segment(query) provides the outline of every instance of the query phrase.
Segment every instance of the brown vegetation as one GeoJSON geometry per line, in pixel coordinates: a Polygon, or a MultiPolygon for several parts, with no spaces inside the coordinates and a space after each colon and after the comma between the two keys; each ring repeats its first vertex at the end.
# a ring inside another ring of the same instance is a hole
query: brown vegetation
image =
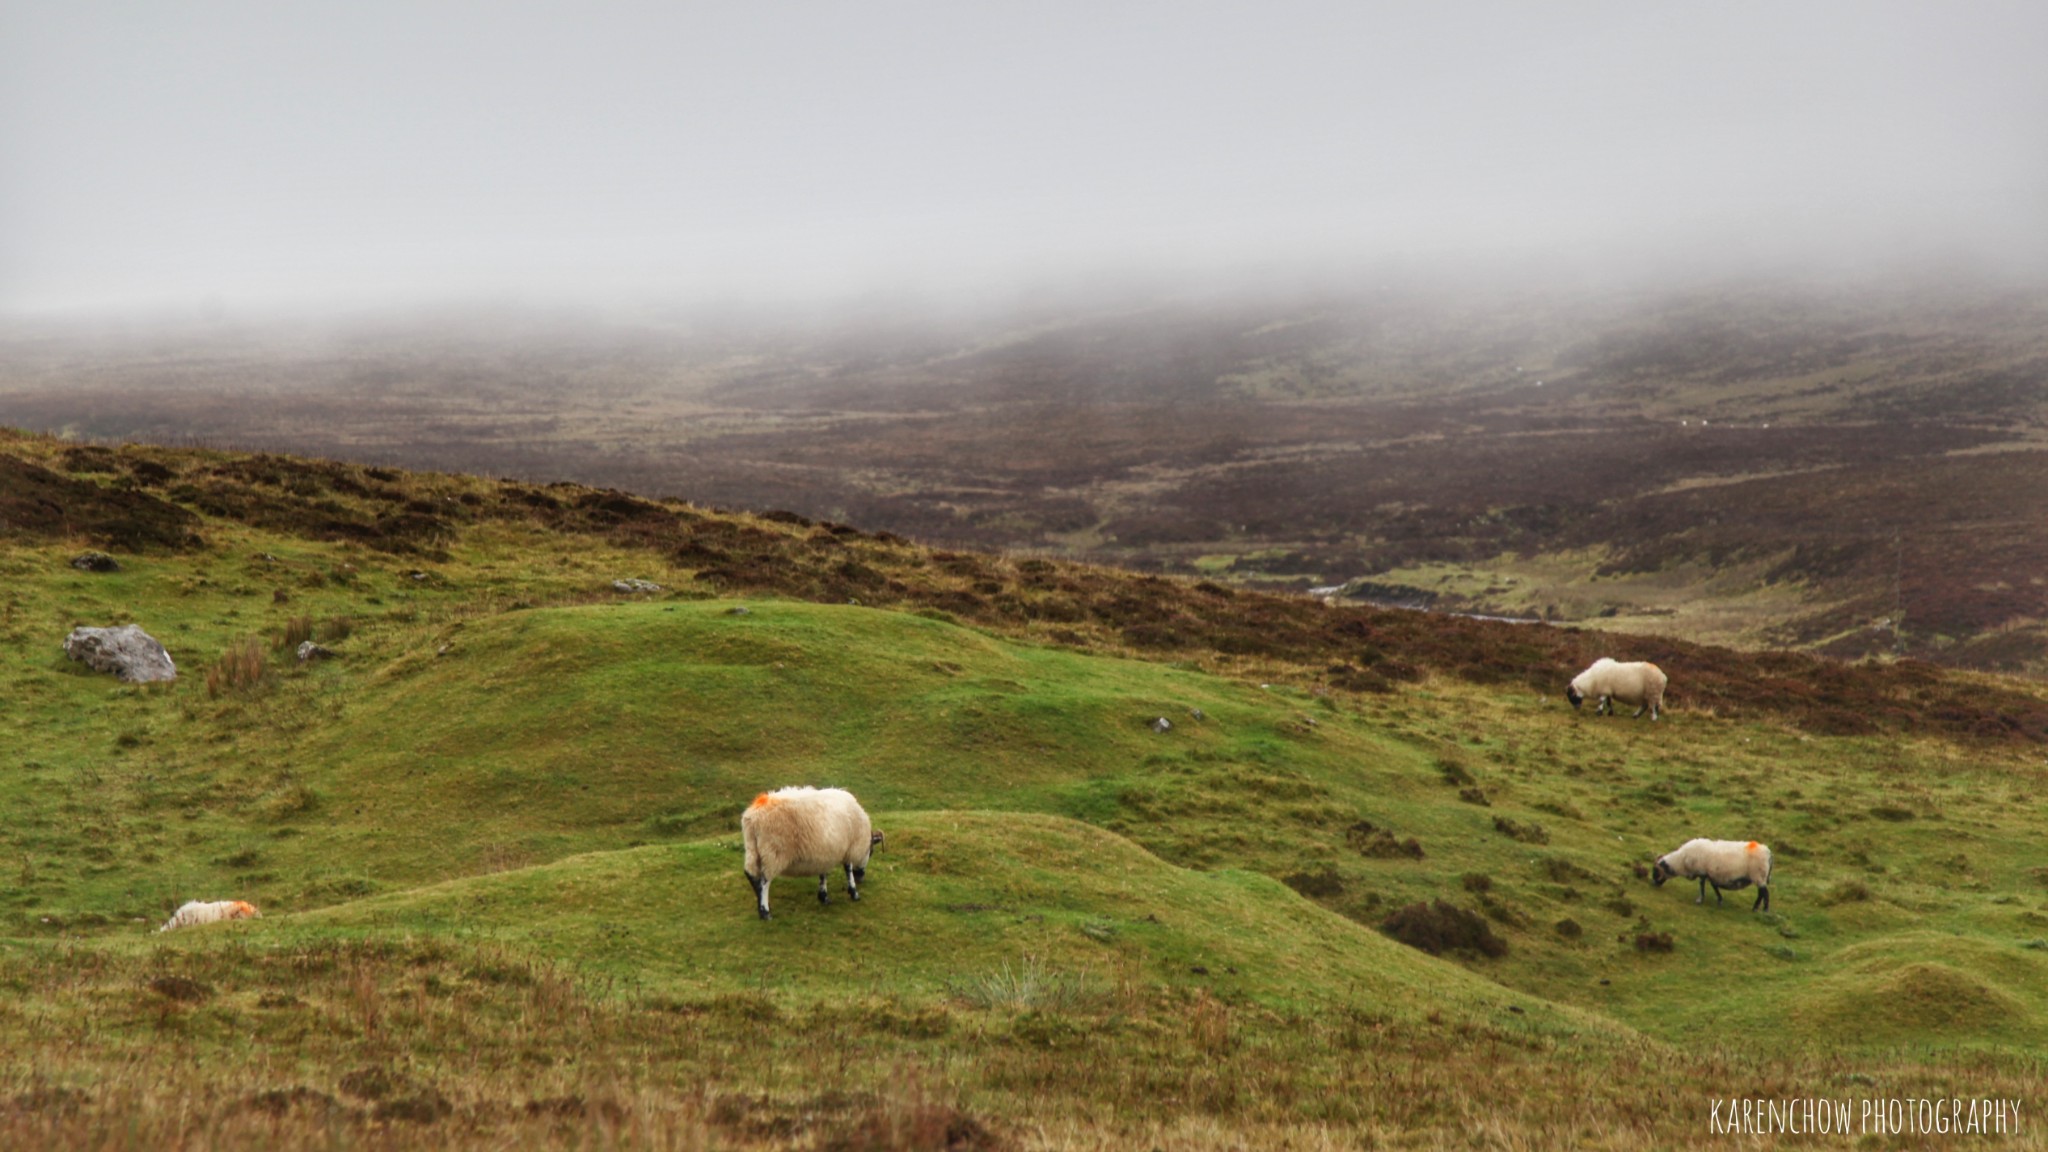
{"type": "Polygon", "coordinates": [[[1507,943],[1495,934],[1479,914],[1456,907],[1440,899],[1429,903],[1415,903],[1398,910],[1381,924],[1381,930],[1394,939],[1433,955],[1440,955],[1446,952],[1462,952],[1494,957],[1505,955],[1508,949],[1507,943]]]}

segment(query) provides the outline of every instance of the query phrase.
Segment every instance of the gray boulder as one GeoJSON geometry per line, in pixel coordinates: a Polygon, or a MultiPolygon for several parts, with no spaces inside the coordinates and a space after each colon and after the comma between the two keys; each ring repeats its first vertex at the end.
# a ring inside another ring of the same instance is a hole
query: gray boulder
{"type": "Polygon", "coordinates": [[[111,572],[120,570],[121,566],[114,558],[102,552],[89,550],[73,558],[70,562],[71,566],[83,571],[98,572],[111,572]]]}
{"type": "Polygon", "coordinates": [[[299,663],[333,658],[338,654],[326,647],[309,640],[301,643],[296,650],[296,658],[299,663]]]}
{"type": "Polygon", "coordinates": [[[63,644],[67,658],[83,662],[96,671],[113,673],[125,682],[138,683],[169,681],[176,679],[175,665],[164,646],[135,624],[104,628],[82,626],[74,629],[63,644]]]}
{"type": "Polygon", "coordinates": [[[662,586],[654,582],[637,578],[614,580],[611,587],[616,591],[622,593],[653,593],[663,591],[662,586]]]}

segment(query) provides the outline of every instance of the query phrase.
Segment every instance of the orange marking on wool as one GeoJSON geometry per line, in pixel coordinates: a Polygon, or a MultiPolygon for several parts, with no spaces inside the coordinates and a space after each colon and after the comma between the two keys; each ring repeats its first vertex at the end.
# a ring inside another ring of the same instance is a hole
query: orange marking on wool
{"type": "Polygon", "coordinates": [[[781,803],[780,799],[768,793],[757,794],[750,807],[755,809],[772,807],[781,803]]]}
{"type": "Polygon", "coordinates": [[[1747,850],[1754,851],[1760,847],[1759,843],[1755,841],[1749,841],[1746,846],[1747,850]]]}
{"type": "Polygon", "coordinates": [[[255,908],[246,901],[236,901],[232,907],[232,912],[236,918],[248,918],[254,916],[255,908]]]}

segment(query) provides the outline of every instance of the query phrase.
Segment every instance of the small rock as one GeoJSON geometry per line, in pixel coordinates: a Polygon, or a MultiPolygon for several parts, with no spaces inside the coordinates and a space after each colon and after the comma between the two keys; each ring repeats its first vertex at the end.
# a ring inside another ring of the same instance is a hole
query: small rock
{"type": "Polygon", "coordinates": [[[751,610],[745,606],[736,606],[726,610],[726,615],[733,616],[742,616],[751,614],[751,610]]]}
{"type": "Polygon", "coordinates": [[[1160,717],[1151,722],[1150,727],[1155,733],[1164,733],[1171,730],[1172,726],[1171,722],[1164,717],[1160,717]]]}
{"type": "Polygon", "coordinates": [[[1206,714],[1199,708],[1190,708],[1188,711],[1191,718],[1197,721],[1206,721],[1206,714]]]}
{"type": "Polygon", "coordinates": [[[68,658],[83,662],[95,671],[112,673],[128,683],[168,682],[176,678],[176,666],[163,646],[138,626],[132,624],[106,628],[82,626],[74,629],[64,642],[64,650],[68,658]]]}
{"type": "Polygon", "coordinates": [[[637,593],[655,593],[663,590],[661,585],[647,580],[634,578],[616,580],[612,582],[612,588],[617,592],[630,594],[637,593]]]}
{"type": "Polygon", "coordinates": [[[338,654],[330,649],[309,640],[301,643],[297,648],[296,655],[298,662],[303,663],[315,660],[331,659],[338,654]]]}
{"type": "Polygon", "coordinates": [[[96,572],[111,572],[120,570],[121,566],[114,558],[102,552],[89,550],[75,557],[69,562],[72,567],[85,571],[96,572]]]}

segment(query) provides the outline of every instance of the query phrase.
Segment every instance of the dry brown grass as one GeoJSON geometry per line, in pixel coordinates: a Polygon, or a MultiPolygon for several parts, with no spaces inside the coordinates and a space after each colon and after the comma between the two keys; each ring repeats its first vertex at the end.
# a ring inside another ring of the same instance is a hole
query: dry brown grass
{"type": "MultiPolygon", "coordinates": [[[[36,990],[33,1008],[17,998],[0,1007],[0,1146],[12,1150],[452,1150],[917,1149],[950,1152],[1148,1148],[1672,1148],[1707,1142],[1711,1101],[1732,1096],[1972,1095],[2030,1099],[2039,1075],[2025,1060],[1918,1052],[1909,1059],[1757,1058],[1722,1051],[1674,1052],[1652,1044],[1584,1047],[1505,1024],[1403,1024],[1343,1010],[1298,1017],[1207,995],[1117,982],[1078,1009],[982,1009],[875,998],[806,1006],[755,993],[686,1000],[647,996],[502,951],[432,942],[359,941],[118,953],[59,944],[20,949],[0,961],[0,980],[36,990]]],[[[2042,1147],[2033,1131],[2000,1147],[2042,1147]]]]}
{"type": "Polygon", "coordinates": [[[238,643],[225,650],[206,675],[206,686],[209,699],[249,690],[262,683],[268,671],[268,657],[261,642],[252,638],[238,643]]]}

